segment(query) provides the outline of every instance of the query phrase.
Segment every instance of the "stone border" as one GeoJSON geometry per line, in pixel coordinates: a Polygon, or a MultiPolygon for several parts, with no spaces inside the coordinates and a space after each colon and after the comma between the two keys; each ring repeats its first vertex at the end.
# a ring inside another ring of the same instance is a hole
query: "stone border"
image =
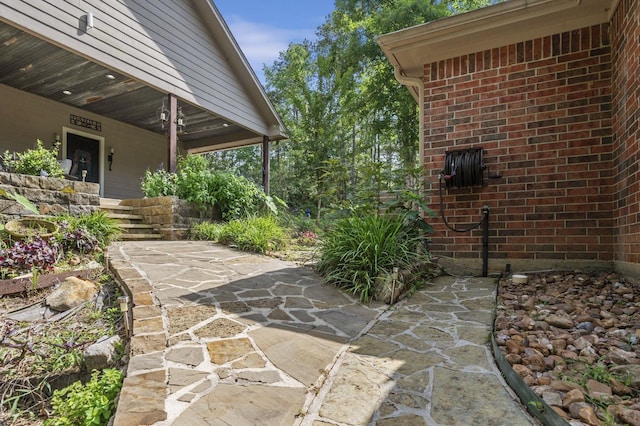
{"type": "Polygon", "coordinates": [[[117,403],[117,408],[113,418],[112,426],[128,426],[134,424],[150,424],[167,419],[165,408],[165,397],[157,399],[158,393],[166,394],[167,382],[166,370],[162,362],[162,356],[154,356],[166,350],[168,335],[164,325],[162,312],[153,295],[153,288],[146,278],[126,260],[113,258],[109,253],[104,253],[108,260],[107,268],[112,274],[123,293],[129,297],[128,311],[125,319],[127,330],[129,359],[126,374],[117,403]],[[144,369],[137,370],[136,366],[144,357],[144,369]]]}

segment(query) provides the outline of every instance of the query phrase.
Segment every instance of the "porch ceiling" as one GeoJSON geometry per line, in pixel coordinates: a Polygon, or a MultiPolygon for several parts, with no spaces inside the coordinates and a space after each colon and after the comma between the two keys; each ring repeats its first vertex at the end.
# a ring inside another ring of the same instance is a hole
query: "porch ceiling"
{"type": "MultiPolygon", "coordinates": [[[[166,105],[167,94],[108,68],[27,33],[4,22],[0,22],[0,83],[24,91],[161,134],[166,133],[158,119],[158,110],[164,100],[166,105]],[[72,93],[65,95],[64,90],[72,93]]],[[[178,100],[186,119],[186,132],[178,137],[186,149],[195,148],[199,151],[213,150],[247,145],[261,141],[263,137],[206,110],[178,100]]]]}

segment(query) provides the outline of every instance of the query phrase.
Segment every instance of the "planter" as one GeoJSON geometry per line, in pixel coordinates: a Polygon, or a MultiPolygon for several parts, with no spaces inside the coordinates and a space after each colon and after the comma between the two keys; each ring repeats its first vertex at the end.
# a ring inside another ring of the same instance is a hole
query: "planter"
{"type": "Polygon", "coordinates": [[[50,238],[58,229],[57,225],[53,222],[48,220],[35,218],[20,218],[22,219],[11,220],[4,225],[6,231],[15,239],[23,239],[25,238],[39,236],[43,238],[50,238]]]}

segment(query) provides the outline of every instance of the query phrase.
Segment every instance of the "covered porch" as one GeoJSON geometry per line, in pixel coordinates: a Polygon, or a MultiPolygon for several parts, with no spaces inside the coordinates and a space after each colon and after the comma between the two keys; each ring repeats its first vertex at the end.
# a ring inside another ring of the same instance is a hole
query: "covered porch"
{"type": "Polygon", "coordinates": [[[145,170],[161,168],[174,171],[178,154],[205,152],[261,144],[263,153],[264,189],[269,192],[268,142],[285,138],[282,123],[215,6],[210,2],[189,2],[173,11],[161,4],[143,6],[134,2],[112,5],[57,9],[44,1],[3,3],[0,13],[0,69],[0,150],[20,152],[33,147],[36,139],[41,139],[47,148],[59,143],[61,159],[71,160],[70,173],[80,180],[84,168],[86,181],[100,184],[100,196],[110,198],[132,198],[141,196],[140,180],[145,170]],[[188,27],[181,34],[166,25],[188,27]]]}

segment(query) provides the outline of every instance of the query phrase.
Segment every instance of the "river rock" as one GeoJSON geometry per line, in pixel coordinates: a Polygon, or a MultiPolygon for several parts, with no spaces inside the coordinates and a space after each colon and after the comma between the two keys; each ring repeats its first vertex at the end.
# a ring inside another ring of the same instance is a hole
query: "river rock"
{"type": "Polygon", "coordinates": [[[552,326],[564,329],[572,328],[574,324],[573,321],[569,315],[562,311],[560,311],[556,314],[551,314],[546,318],[546,322],[552,326]]]}

